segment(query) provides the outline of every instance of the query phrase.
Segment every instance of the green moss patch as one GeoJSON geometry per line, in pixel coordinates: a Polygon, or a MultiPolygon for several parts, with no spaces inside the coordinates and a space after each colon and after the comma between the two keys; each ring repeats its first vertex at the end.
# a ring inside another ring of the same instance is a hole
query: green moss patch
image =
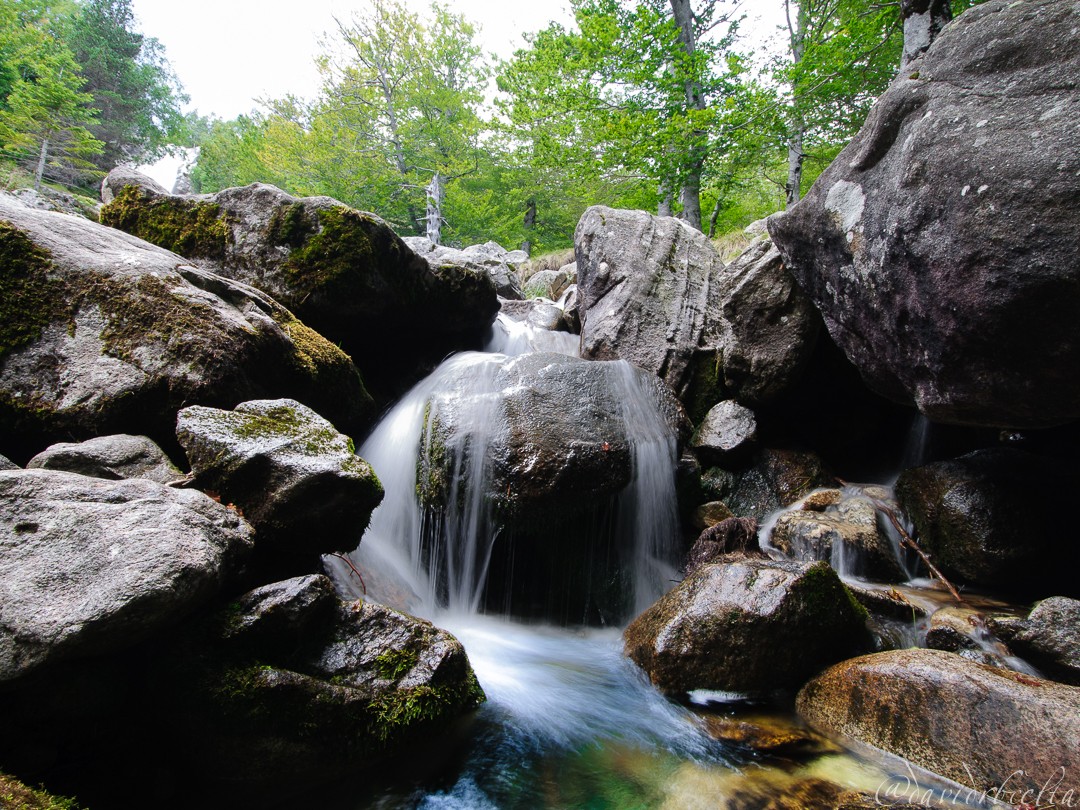
{"type": "Polygon", "coordinates": [[[62,284],[49,276],[52,265],[51,255],[36,245],[22,232],[8,223],[0,222],[0,359],[11,351],[39,338],[44,327],[64,314],[66,307],[62,284]]]}
{"type": "Polygon", "coordinates": [[[54,796],[41,789],[32,789],[13,777],[0,771],[0,808],[7,810],[79,810],[79,805],[74,799],[54,796]]]}
{"type": "Polygon", "coordinates": [[[117,228],[187,258],[224,259],[233,238],[231,224],[228,217],[217,204],[180,197],[149,198],[134,186],[126,186],[110,203],[102,208],[99,218],[102,224],[117,228]]]}
{"type": "MultiPolygon", "coordinates": [[[[283,266],[283,272],[287,283],[301,298],[317,290],[333,287],[341,294],[360,293],[347,281],[372,263],[374,248],[369,231],[374,223],[369,216],[347,208],[329,208],[318,211],[318,230],[292,251],[283,266]]],[[[301,232],[296,225],[288,228],[289,214],[284,214],[278,237],[285,241],[301,232]]]]}

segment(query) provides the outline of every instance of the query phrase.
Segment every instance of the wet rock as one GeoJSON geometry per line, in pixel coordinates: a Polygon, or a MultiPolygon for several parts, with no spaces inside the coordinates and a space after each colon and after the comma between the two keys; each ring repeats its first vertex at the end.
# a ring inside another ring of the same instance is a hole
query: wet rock
{"type": "Polygon", "coordinates": [[[700,420],[714,403],[730,397],[754,406],[779,396],[796,380],[812,350],[818,327],[817,315],[789,277],[772,245],[755,246],[726,268],[705,236],[679,220],[596,206],[584,212],[574,236],[582,306],[582,356],[591,359],[625,359],[657,375],[676,391],[693,419],[700,420]]]}
{"type": "Polygon", "coordinates": [[[382,488],[370,465],[355,455],[352,440],[335,430],[332,424],[295,400],[245,401],[230,412],[196,405],[179,411],[176,436],[186,452],[198,485],[217,493],[223,502],[236,504],[257,530],[258,551],[293,557],[333,552],[348,552],[355,549],[373,510],[382,498],[382,488]]]}
{"type": "Polygon", "coordinates": [[[805,511],[818,512],[825,512],[830,507],[838,505],[843,498],[843,494],[841,490],[835,489],[822,489],[811,493],[804,498],[802,504],[801,509],[805,511]]]}
{"type": "Polygon", "coordinates": [[[575,334],[581,334],[581,301],[577,285],[574,284],[569,287],[558,300],[557,305],[563,310],[565,319],[568,325],[569,331],[575,334]]]}
{"type": "Polygon", "coordinates": [[[1080,547],[1068,540],[1073,533],[1067,511],[1060,508],[1074,494],[1078,482],[1075,472],[1068,466],[1011,448],[997,448],[905,471],[896,482],[896,495],[903,510],[915,526],[917,542],[946,576],[960,582],[985,586],[1024,596],[1080,595],[1080,586],[1071,572],[1080,560],[1080,547]]]}
{"type": "Polygon", "coordinates": [[[772,714],[740,714],[731,715],[703,714],[706,729],[710,736],[723,742],[745,747],[764,755],[791,757],[805,757],[840,752],[840,748],[826,738],[810,729],[796,719],[772,714]]]}
{"type": "Polygon", "coordinates": [[[754,519],[729,517],[703,531],[687,554],[684,571],[687,576],[707,564],[721,561],[725,555],[733,553],[760,553],[761,549],[758,543],[758,525],[754,519]]]}
{"type": "Polygon", "coordinates": [[[693,526],[700,532],[710,528],[725,520],[734,516],[730,509],[721,501],[711,501],[695,508],[693,526]]]}
{"type": "Polygon", "coordinates": [[[975,662],[995,666],[1003,666],[1003,658],[1009,654],[1002,644],[991,638],[985,619],[978,611],[956,607],[945,607],[934,612],[931,617],[925,640],[927,648],[955,653],[975,662]]]}
{"type": "MultiPolygon", "coordinates": [[[[495,429],[486,449],[492,472],[487,497],[495,501],[504,519],[518,524],[540,517],[549,523],[555,515],[569,518],[618,493],[631,480],[631,449],[627,428],[628,387],[641,391],[658,406],[661,416],[654,428],[669,435],[672,445],[689,431],[685,416],[675,397],[658,380],[627,364],[584,361],[564,355],[541,353],[519,356],[495,370],[488,391],[469,393],[466,385],[448,384],[444,391],[434,395],[429,406],[429,420],[418,469],[421,501],[431,504],[445,503],[452,477],[451,468],[473,440],[469,437],[479,429],[495,429]],[[473,397],[488,398],[493,404],[482,425],[469,424],[467,406],[473,397]]],[[[463,367],[463,376],[473,373],[463,367]]]]}
{"type": "Polygon", "coordinates": [[[529,324],[535,328],[551,331],[571,331],[563,310],[549,300],[537,298],[531,298],[527,300],[501,300],[501,312],[513,320],[529,324]]]}
{"type": "Polygon", "coordinates": [[[837,661],[865,644],[864,612],[825,563],[779,562],[749,557],[705,566],[693,573],[630,624],[624,634],[626,654],[646,672],[654,684],[667,694],[676,695],[699,689],[759,693],[798,686],[829,663],[837,661]]]}
{"type": "Polygon", "coordinates": [[[736,472],[715,468],[708,469],[702,477],[703,488],[708,498],[724,501],[735,515],[753,517],[761,522],[771,513],[782,507],[791,505],[817,488],[833,483],[835,479],[829,475],[820,459],[810,452],[765,449],[758,452],[749,468],[736,472]]]}
{"type": "Polygon", "coordinates": [[[60,443],[51,446],[28,462],[27,468],[61,470],[99,478],[112,479],[142,478],[165,484],[181,481],[186,477],[171,461],[157,445],[147,437],[121,434],[94,438],[80,443],[60,443]]]}
{"type": "Polygon", "coordinates": [[[1024,620],[1013,623],[992,624],[993,629],[1005,640],[1013,651],[1053,679],[1080,687],[1080,601],[1064,597],[1051,597],[1038,603],[1024,620]]]}
{"type": "Polygon", "coordinates": [[[753,412],[732,400],[727,400],[714,406],[710,409],[692,437],[690,445],[706,463],[720,464],[749,454],[757,439],[757,427],[753,412]]]}
{"type": "MultiPolygon", "coordinates": [[[[883,798],[880,792],[876,794],[854,791],[846,791],[837,798],[835,805],[835,810],[876,810],[883,806],[883,798]]],[[[884,799],[888,807],[894,810],[925,810],[926,804],[905,803],[901,802],[890,795],[884,799]]]]}
{"type": "Polygon", "coordinates": [[[0,276],[18,292],[19,306],[0,315],[6,329],[0,345],[0,431],[10,438],[4,449],[21,461],[54,442],[118,433],[143,434],[165,447],[171,446],[176,410],[193,402],[228,408],[243,400],[266,396],[290,396],[319,409],[347,430],[360,432],[368,424],[372,403],[349,357],[298,321],[291,313],[255,289],[191,267],[183,258],[125,234],[76,217],[27,209],[0,201],[0,245],[10,260],[0,265],[0,276]]]}
{"type": "Polygon", "coordinates": [[[924,55],[904,69],[873,108],[863,129],[819,178],[801,203],[769,220],[769,230],[788,268],[823,314],[829,332],[875,390],[899,402],[912,403],[935,421],[960,424],[1026,427],[1060,424],[1080,417],[1080,380],[1070,371],[1080,365],[1080,292],[1072,272],[1080,188],[1080,138],[1067,111],[1076,105],[1080,52],[1075,43],[1076,9],[1059,0],[1019,3],[991,2],[969,10],[943,31],[924,55]]]}
{"type": "Polygon", "coordinates": [[[129,647],[177,623],[213,599],[225,581],[234,575],[252,545],[251,529],[236,512],[195,491],[174,489],[143,479],[112,481],[52,470],[0,471],[0,682],[14,681],[63,660],[98,655],[129,647]]]}
{"type": "Polygon", "coordinates": [[[269,585],[245,595],[181,641],[168,678],[172,695],[169,710],[173,733],[186,742],[184,757],[202,779],[269,789],[292,786],[297,780],[351,776],[364,766],[428,737],[446,733],[456,720],[485,699],[460,643],[449,634],[425,622],[372,603],[341,602],[326,577],[310,576],[269,585]]]}
{"type": "Polygon", "coordinates": [[[862,587],[857,583],[851,583],[846,586],[857,601],[875,617],[882,617],[915,624],[930,617],[929,611],[923,604],[909,599],[902,590],[895,588],[881,589],[870,587],[862,587]]]}
{"type": "Polygon", "coordinates": [[[572,275],[564,269],[556,270],[542,270],[531,276],[525,284],[524,293],[527,298],[535,298],[540,297],[554,300],[558,300],[568,288],[572,284],[576,282],[576,267],[572,275]]]}
{"type": "Polygon", "coordinates": [[[296,313],[305,323],[343,348],[370,379],[386,387],[411,383],[424,363],[437,362],[455,348],[477,348],[498,309],[495,286],[487,272],[448,262],[432,264],[409,248],[380,217],[353,209],[327,197],[295,198],[272,186],[261,184],[227,189],[212,195],[171,195],[139,174],[122,168],[113,170],[103,183],[103,195],[111,198],[102,211],[102,222],[158,244],[219,274],[256,287],[296,313]]]}
{"type": "Polygon", "coordinates": [[[517,267],[528,260],[528,255],[523,251],[508,251],[500,245],[492,241],[459,249],[431,243],[426,237],[404,237],[404,242],[427,261],[434,271],[442,271],[448,268],[458,268],[482,274],[491,279],[499,296],[517,301],[524,298],[517,267]]]}
{"type": "Polygon", "coordinates": [[[828,560],[847,573],[877,581],[898,582],[908,578],[896,557],[890,539],[878,524],[876,507],[868,500],[860,497],[849,497],[819,512],[802,509],[784,513],[778,517],[770,536],[770,544],[790,557],[802,560],[828,560]]]}
{"type": "Polygon", "coordinates": [[[899,756],[977,791],[1001,788],[999,798],[1009,804],[1019,803],[1022,792],[1031,789],[1036,794],[1048,784],[1056,787],[1059,799],[1067,790],[1079,790],[1080,752],[1074,742],[1080,738],[1080,688],[1066,686],[969,661],[957,655],[934,650],[911,649],[879,653],[839,663],[805,686],[798,695],[797,709],[814,726],[828,732],[844,734],[899,756]]]}

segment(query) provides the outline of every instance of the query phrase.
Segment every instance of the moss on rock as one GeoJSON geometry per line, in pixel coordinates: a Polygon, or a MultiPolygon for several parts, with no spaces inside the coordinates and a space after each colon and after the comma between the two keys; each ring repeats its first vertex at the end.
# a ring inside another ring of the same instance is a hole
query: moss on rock
{"type": "Polygon", "coordinates": [[[372,260],[373,247],[370,233],[375,221],[371,217],[355,210],[342,207],[318,210],[318,230],[312,234],[298,224],[301,220],[297,213],[283,215],[277,231],[278,240],[290,244],[302,234],[307,237],[292,251],[283,266],[284,279],[299,300],[317,291],[326,296],[328,289],[344,295],[360,293],[355,287],[357,268],[372,260]]]}
{"type": "Polygon", "coordinates": [[[43,788],[33,789],[27,786],[17,779],[0,771],[0,806],[6,810],[79,810],[79,805],[75,799],[54,796],[47,792],[43,788]]]}
{"type": "Polygon", "coordinates": [[[122,230],[187,258],[224,259],[233,238],[231,223],[226,213],[216,204],[179,196],[151,197],[135,186],[126,186],[100,212],[100,223],[122,230]]]}
{"type": "Polygon", "coordinates": [[[11,351],[37,339],[46,325],[61,316],[66,309],[62,283],[49,275],[53,263],[48,252],[40,248],[22,232],[8,223],[0,222],[0,359],[11,351]]]}

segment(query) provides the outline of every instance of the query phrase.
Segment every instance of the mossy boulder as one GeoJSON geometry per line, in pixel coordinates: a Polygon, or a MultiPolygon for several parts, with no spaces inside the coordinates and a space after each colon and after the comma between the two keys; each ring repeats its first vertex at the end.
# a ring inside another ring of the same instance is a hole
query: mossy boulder
{"type": "Polygon", "coordinates": [[[355,210],[327,197],[295,198],[275,187],[262,184],[227,189],[210,196],[169,195],[150,180],[127,169],[114,169],[102,186],[110,201],[102,210],[102,222],[165,247],[220,274],[258,288],[296,313],[303,321],[351,354],[365,374],[389,385],[417,379],[419,367],[458,348],[477,348],[499,309],[493,280],[482,271],[459,265],[432,266],[412,250],[377,216],[355,210]]]}
{"type": "Polygon", "coordinates": [[[185,404],[200,403],[223,408],[258,397],[290,396],[318,408],[344,429],[358,433],[367,427],[373,405],[349,356],[307,328],[286,309],[252,287],[191,267],[183,258],[131,236],[76,217],[27,209],[0,197],[0,433],[6,453],[21,461],[53,442],[119,433],[145,434],[164,447],[174,447],[173,426],[176,411],[185,404]]]}
{"type": "Polygon", "coordinates": [[[334,552],[349,552],[356,548],[372,513],[384,494],[373,469],[354,452],[353,440],[337,431],[331,423],[294,399],[247,401],[229,411],[193,405],[178,412],[177,437],[186,452],[198,486],[216,493],[224,503],[234,503],[257,530],[257,553],[294,559],[334,552]]]}
{"type": "Polygon", "coordinates": [[[811,354],[819,328],[819,317],[785,270],[778,254],[767,241],[753,245],[733,263],[726,267],[705,235],[676,219],[597,206],[585,211],[575,231],[575,250],[581,306],[581,356],[593,359],[625,359],[661,377],[678,395],[695,423],[701,420],[713,405],[726,398],[750,405],[760,405],[776,399],[795,384],[811,354]]]}
{"type": "Polygon", "coordinates": [[[752,556],[734,555],[700,567],[631,623],[624,632],[626,654],[647,673],[651,681],[663,692],[679,697],[695,689],[760,694],[779,689],[795,689],[826,666],[869,648],[865,622],[867,615],[826,563],[779,562],[752,556]]]}
{"type": "Polygon", "coordinates": [[[185,756],[204,779],[252,789],[295,785],[297,780],[350,777],[392,755],[403,753],[410,743],[448,733],[458,719],[485,700],[460,642],[429,623],[372,603],[340,601],[326,576],[309,576],[264,586],[241,597],[180,640],[169,678],[172,691],[166,715],[174,733],[191,743],[185,756]]]}
{"type": "Polygon", "coordinates": [[[994,588],[1027,598],[1055,595],[1080,596],[1080,586],[1074,574],[1080,559],[1080,547],[1074,541],[1075,529],[1068,511],[1061,506],[1070,502],[1080,481],[1072,465],[1011,448],[994,448],[904,471],[894,487],[901,507],[913,523],[919,543],[945,575],[959,582],[994,588]]]}

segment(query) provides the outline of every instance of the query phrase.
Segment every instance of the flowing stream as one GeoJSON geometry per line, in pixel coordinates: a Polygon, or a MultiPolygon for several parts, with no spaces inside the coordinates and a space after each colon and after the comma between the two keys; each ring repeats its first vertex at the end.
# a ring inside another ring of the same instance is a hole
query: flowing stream
{"type": "MultiPolygon", "coordinates": [[[[368,596],[432,620],[462,640],[488,700],[461,728],[460,737],[420,751],[402,772],[389,772],[379,781],[332,789],[320,806],[400,808],[764,808],[778,796],[794,797],[782,807],[815,807],[796,798],[807,785],[823,783],[896,797],[909,790],[942,787],[935,779],[880,756],[860,756],[821,738],[808,749],[771,758],[709,733],[709,716],[730,719],[749,708],[735,696],[711,696],[736,702],[693,708],[665,699],[623,655],[620,629],[532,624],[482,612],[487,567],[500,534],[484,500],[485,454],[498,414],[495,374],[514,355],[537,350],[576,355],[577,337],[535,330],[500,316],[485,351],[451,356],[391,409],[358,452],[374,466],[386,493],[353,559],[369,573],[368,596]],[[447,507],[437,519],[420,507],[417,494],[418,454],[438,412],[440,391],[451,383],[457,402],[468,402],[468,414],[457,413],[466,446],[458,448],[447,507]]],[[[613,378],[632,448],[633,479],[612,506],[615,535],[633,538],[633,611],[646,607],[677,580],[677,519],[674,479],[676,441],[626,364],[613,378]]],[[[342,564],[332,571],[340,587],[356,587],[346,568],[342,564]]],[[[781,711],[781,722],[798,728],[798,720],[781,711]]]]}

